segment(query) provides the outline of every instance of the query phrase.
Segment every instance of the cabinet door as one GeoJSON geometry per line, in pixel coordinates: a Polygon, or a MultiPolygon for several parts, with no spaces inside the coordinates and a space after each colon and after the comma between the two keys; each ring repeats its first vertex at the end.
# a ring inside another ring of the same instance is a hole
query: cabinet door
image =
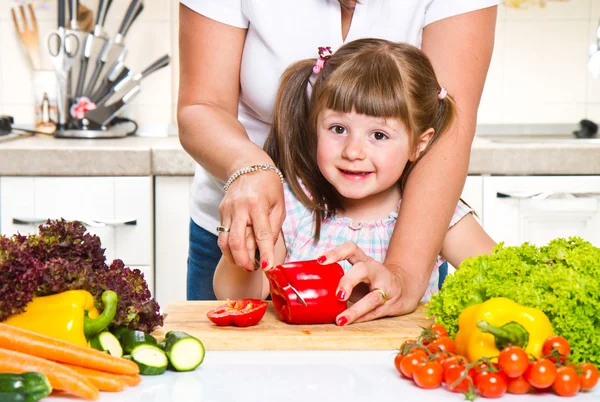
{"type": "Polygon", "coordinates": [[[483,180],[482,176],[468,176],[465,183],[461,197],[477,214],[481,219],[483,208],[483,180]]]}
{"type": "Polygon", "coordinates": [[[1,232],[5,235],[35,233],[39,225],[49,219],[64,218],[68,220],[78,220],[85,224],[88,231],[100,237],[108,263],[117,258],[122,259],[126,265],[152,266],[153,261],[152,181],[150,177],[1,177],[0,181],[2,188],[0,199],[1,232]]]}
{"type": "Polygon", "coordinates": [[[600,247],[600,176],[545,176],[537,177],[484,177],[484,228],[496,242],[504,241],[508,245],[518,245],[526,241],[542,246],[552,239],[559,237],[579,236],[589,241],[595,245],[600,247]]]}
{"type": "Polygon", "coordinates": [[[189,244],[189,231],[190,217],[189,210],[190,190],[193,177],[183,176],[156,176],[155,181],[155,237],[156,259],[155,267],[156,285],[156,298],[161,308],[165,308],[169,302],[186,300],[187,263],[189,244]]]}

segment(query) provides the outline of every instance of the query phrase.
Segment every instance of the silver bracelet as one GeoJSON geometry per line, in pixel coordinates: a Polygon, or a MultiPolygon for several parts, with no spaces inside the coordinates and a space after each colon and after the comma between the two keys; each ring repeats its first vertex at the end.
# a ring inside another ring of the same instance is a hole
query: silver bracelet
{"type": "Polygon", "coordinates": [[[285,181],[283,175],[279,169],[273,165],[267,164],[257,164],[246,167],[242,168],[233,173],[222,188],[227,191],[229,187],[236,179],[245,174],[257,171],[265,171],[270,170],[275,172],[279,177],[282,183],[285,181]]]}

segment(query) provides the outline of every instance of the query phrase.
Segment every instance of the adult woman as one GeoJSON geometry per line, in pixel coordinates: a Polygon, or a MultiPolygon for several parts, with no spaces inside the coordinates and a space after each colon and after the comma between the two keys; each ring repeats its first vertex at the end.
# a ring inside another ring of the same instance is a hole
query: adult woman
{"type": "Polygon", "coordinates": [[[197,169],[192,192],[190,262],[188,269],[188,298],[210,298],[211,281],[206,278],[211,269],[197,260],[209,257],[196,247],[204,238],[213,249],[217,225],[227,232],[219,233],[218,243],[225,256],[239,265],[251,268],[253,251],[247,249],[245,238],[247,225],[253,228],[262,266],[269,266],[273,260],[274,234],[278,234],[284,217],[283,194],[280,178],[271,170],[239,175],[224,195],[218,186],[240,169],[253,165],[273,163],[261,147],[269,129],[270,118],[280,74],[293,61],[314,56],[317,46],[331,46],[334,51],[344,42],[363,37],[376,37],[419,45],[430,58],[439,80],[456,99],[459,114],[451,130],[422,161],[407,183],[401,214],[384,264],[378,264],[350,245],[340,247],[326,254],[327,261],[348,259],[355,266],[340,282],[341,290],[359,299],[347,312],[348,322],[407,313],[415,309],[423,293],[466,176],[478,105],[492,52],[497,0],[441,0],[381,1],[289,0],[268,1],[236,0],[213,2],[205,0],[180,0],[180,80],[178,118],[181,144],[203,167],[197,169]]]}

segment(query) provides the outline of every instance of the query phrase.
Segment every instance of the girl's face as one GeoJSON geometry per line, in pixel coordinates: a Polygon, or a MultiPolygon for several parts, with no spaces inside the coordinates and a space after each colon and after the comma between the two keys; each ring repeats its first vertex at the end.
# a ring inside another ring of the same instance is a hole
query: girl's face
{"type": "Polygon", "coordinates": [[[370,199],[374,204],[387,204],[394,208],[401,196],[397,183],[408,161],[415,159],[421,146],[420,140],[416,151],[411,148],[409,136],[403,123],[396,119],[375,117],[354,113],[344,113],[326,109],[319,114],[317,121],[317,160],[319,168],[323,175],[336,189],[343,198],[346,205],[354,200],[370,199]]]}

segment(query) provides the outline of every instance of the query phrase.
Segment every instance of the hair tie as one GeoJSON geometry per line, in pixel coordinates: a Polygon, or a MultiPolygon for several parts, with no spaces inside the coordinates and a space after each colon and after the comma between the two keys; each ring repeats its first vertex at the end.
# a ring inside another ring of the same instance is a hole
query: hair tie
{"type": "Polygon", "coordinates": [[[447,94],[447,90],[443,87],[442,86],[438,95],[439,100],[443,100],[445,98],[447,94]]]}
{"type": "Polygon", "coordinates": [[[313,68],[313,72],[316,74],[320,73],[324,67],[326,60],[327,60],[331,57],[333,53],[332,52],[331,47],[327,46],[328,47],[318,47],[319,58],[317,59],[316,64],[313,68]]]}

